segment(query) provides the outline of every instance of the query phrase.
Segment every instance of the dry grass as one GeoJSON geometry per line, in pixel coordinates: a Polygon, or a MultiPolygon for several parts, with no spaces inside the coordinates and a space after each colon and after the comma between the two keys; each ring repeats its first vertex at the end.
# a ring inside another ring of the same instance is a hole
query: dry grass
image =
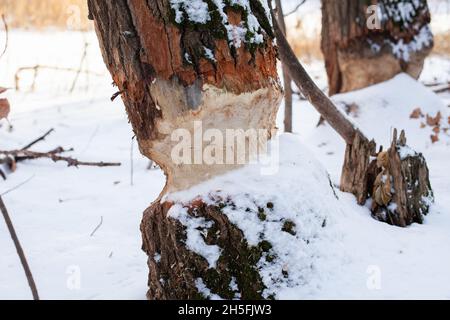
{"type": "Polygon", "coordinates": [[[320,45],[321,39],[320,33],[307,37],[304,36],[305,33],[302,28],[300,23],[296,29],[291,31],[288,36],[288,40],[297,56],[300,59],[306,62],[310,62],[313,60],[319,60],[323,59],[320,45]]]}
{"type": "MultiPolygon", "coordinates": [[[[312,36],[304,37],[305,33],[300,22],[296,29],[290,31],[289,39],[288,39],[295,52],[298,57],[304,61],[308,62],[315,59],[323,59],[323,57],[320,46],[321,37],[320,32],[312,36]]],[[[450,57],[450,31],[441,33],[435,34],[434,39],[434,45],[433,54],[443,55],[450,57]]]]}
{"type": "Polygon", "coordinates": [[[433,50],[433,54],[434,53],[441,55],[445,55],[450,57],[450,31],[448,31],[444,33],[440,33],[436,35],[435,36],[435,45],[433,50]]]}
{"type": "MultiPolygon", "coordinates": [[[[87,18],[87,0],[0,0],[0,15],[5,14],[10,28],[31,29],[36,29],[41,30],[47,28],[51,28],[75,30],[90,30],[92,25],[87,18]]],[[[289,30],[289,40],[294,50],[298,57],[304,60],[309,61],[323,58],[320,47],[320,31],[306,37],[306,31],[301,21],[299,21],[293,30],[289,30]]],[[[435,44],[434,53],[444,55],[450,56],[450,31],[435,35],[435,44]]]]}
{"type": "Polygon", "coordinates": [[[87,30],[92,27],[87,18],[88,13],[86,0],[0,0],[0,13],[6,16],[8,23],[11,28],[29,29],[36,29],[53,28],[75,30],[87,30]]]}

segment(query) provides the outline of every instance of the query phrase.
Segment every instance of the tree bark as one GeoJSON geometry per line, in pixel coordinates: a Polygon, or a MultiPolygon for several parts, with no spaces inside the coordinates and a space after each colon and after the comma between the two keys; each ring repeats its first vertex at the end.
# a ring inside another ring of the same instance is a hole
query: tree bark
{"type": "Polygon", "coordinates": [[[146,297],[151,300],[199,300],[212,298],[198,290],[198,280],[202,280],[211,293],[223,299],[233,300],[237,297],[246,300],[256,300],[263,299],[262,293],[265,287],[257,270],[257,264],[263,253],[263,246],[249,246],[241,230],[232,224],[219,206],[206,204],[199,201],[189,204],[188,211],[191,217],[202,218],[213,226],[205,234],[205,243],[209,245],[216,245],[220,247],[222,252],[215,268],[211,268],[207,261],[201,256],[186,248],[186,234],[185,229],[178,220],[168,217],[169,212],[173,205],[167,202],[163,204],[155,203],[146,211],[141,228],[143,236],[143,247],[148,255],[149,277],[149,290],[146,297]],[[235,292],[229,288],[233,278],[239,290],[235,292]]]}
{"type": "MultiPolygon", "coordinates": [[[[292,133],[293,131],[293,118],[292,120],[293,112],[293,99],[292,80],[287,69],[283,63],[283,79],[285,96],[284,104],[285,108],[284,123],[284,128],[285,132],[292,133]]],[[[287,37],[287,31],[285,21],[283,8],[280,0],[276,0],[277,14],[277,18],[284,35],[287,37]]]]}
{"type": "Polygon", "coordinates": [[[322,50],[324,55],[329,82],[329,95],[360,89],[387,80],[404,71],[417,79],[422,71],[424,60],[431,50],[433,45],[432,35],[429,28],[430,16],[426,0],[415,1],[411,0],[394,1],[382,0],[322,0],[322,50]],[[414,9],[408,17],[398,14],[400,3],[405,9],[409,5],[414,9]],[[382,17],[375,15],[375,11],[367,10],[372,5],[378,5],[378,12],[384,13],[382,17]],[[379,26],[374,25],[375,20],[379,22],[379,26]]]}
{"type": "MultiPolygon", "coordinates": [[[[272,33],[269,21],[260,2],[255,0],[250,1],[252,12],[263,28],[264,40],[261,44],[244,43],[244,39],[229,40],[217,7],[208,1],[209,12],[215,12],[206,24],[188,21],[186,11],[182,21],[176,22],[175,11],[171,8],[169,0],[144,1],[140,0],[125,0],[111,1],[89,0],[90,17],[95,20],[95,28],[99,38],[104,60],[123,99],[142,153],[157,163],[167,175],[167,184],[163,193],[185,189],[215,176],[237,168],[236,164],[203,165],[194,160],[195,152],[202,154],[202,150],[194,150],[190,156],[192,164],[175,164],[171,156],[172,150],[180,141],[172,141],[172,133],[179,129],[187,129],[193,138],[195,122],[201,121],[203,131],[210,129],[219,129],[224,135],[227,129],[245,130],[252,129],[265,130],[267,139],[271,137],[282,92],[278,80],[276,66],[276,51],[272,42],[272,33]]],[[[226,6],[225,10],[231,27],[239,25],[246,13],[246,9],[234,6],[226,6]]]]}

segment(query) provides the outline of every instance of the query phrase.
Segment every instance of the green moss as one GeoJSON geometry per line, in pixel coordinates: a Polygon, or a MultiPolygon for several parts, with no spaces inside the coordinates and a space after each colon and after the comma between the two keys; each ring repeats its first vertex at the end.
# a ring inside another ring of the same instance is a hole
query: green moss
{"type": "Polygon", "coordinates": [[[262,221],[266,221],[267,217],[266,213],[264,211],[262,212],[258,212],[258,218],[262,221]]]}
{"type": "Polygon", "coordinates": [[[272,244],[268,241],[266,240],[264,240],[260,242],[258,246],[259,246],[260,249],[264,252],[268,252],[273,248],[272,244]]]}
{"type": "Polygon", "coordinates": [[[295,229],[296,225],[293,221],[289,220],[286,220],[283,224],[282,231],[286,232],[294,236],[296,235],[296,233],[295,229]]]}
{"type": "Polygon", "coordinates": [[[274,261],[277,258],[275,254],[272,254],[268,253],[265,258],[268,263],[269,261],[269,263],[274,261]]]}

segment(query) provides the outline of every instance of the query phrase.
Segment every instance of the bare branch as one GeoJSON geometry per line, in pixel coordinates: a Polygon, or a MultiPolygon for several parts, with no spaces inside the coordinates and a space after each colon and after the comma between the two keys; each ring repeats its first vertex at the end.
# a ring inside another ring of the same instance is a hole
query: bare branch
{"type": "Polygon", "coordinates": [[[300,63],[289,44],[280,27],[273,10],[271,7],[272,18],[281,60],[286,67],[291,77],[301,92],[319,112],[324,118],[339,134],[349,145],[353,144],[355,135],[358,131],[354,126],[334,104],[317,86],[300,63]]]}
{"type": "Polygon", "coordinates": [[[54,132],[54,129],[52,128],[42,136],[34,140],[20,150],[27,150],[29,149],[36,144],[44,140],[45,140],[45,138],[53,132],[54,132]]]}
{"type": "Polygon", "coordinates": [[[20,150],[4,151],[0,150],[0,155],[9,156],[23,160],[31,160],[35,159],[46,158],[50,159],[55,162],[61,161],[67,163],[69,167],[90,166],[100,167],[104,167],[121,166],[121,163],[97,162],[88,162],[80,161],[76,159],[69,157],[60,156],[59,153],[67,151],[62,148],[58,148],[49,152],[37,152],[26,150],[20,150]]]}
{"type": "Polygon", "coordinates": [[[15,186],[12,188],[7,190],[1,194],[0,195],[0,196],[4,196],[18,189],[32,180],[35,176],[34,174],[33,176],[32,176],[25,181],[21,183],[20,184],[15,186]]]}
{"type": "Polygon", "coordinates": [[[3,57],[6,52],[8,47],[9,37],[9,31],[8,26],[5,15],[2,15],[1,18],[4,25],[6,38],[5,39],[5,45],[3,50],[1,54],[0,55],[0,60],[3,57]]]}
{"type": "Polygon", "coordinates": [[[1,196],[0,197],[0,210],[2,213],[5,221],[19,257],[27,278],[29,286],[31,290],[32,294],[34,300],[39,300],[39,297],[36,285],[25,255],[11,220],[9,214],[1,196]]]}
{"type": "Polygon", "coordinates": [[[307,0],[302,0],[293,10],[285,14],[284,13],[284,17],[290,16],[291,15],[295,13],[306,1],[307,0]]]}

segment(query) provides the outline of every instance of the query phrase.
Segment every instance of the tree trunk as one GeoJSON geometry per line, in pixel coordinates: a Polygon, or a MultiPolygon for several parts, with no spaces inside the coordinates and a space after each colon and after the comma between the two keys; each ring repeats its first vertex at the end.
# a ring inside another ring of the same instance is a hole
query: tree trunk
{"type": "Polygon", "coordinates": [[[429,28],[430,14],[426,0],[405,0],[399,1],[377,0],[322,0],[322,50],[324,54],[329,82],[330,95],[359,89],[388,80],[401,72],[405,72],[417,79],[422,71],[425,58],[431,50],[433,45],[433,37],[429,28]],[[377,4],[377,9],[370,7],[377,4]],[[412,9],[407,12],[406,8],[412,9]]]}
{"type": "Polygon", "coordinates": [[[182,7],[177,11],[171,8],[169,0],[146,1],[138,0],[101,1],[89,0],[90,15],[94,20],[105,62],[122,96],[142,153],[156,162],[164,171],[167,176],[166,192],[182,190],[217,175],[236,168],[235,164],[203,165],[201,160],[202,150],[195,150],[189,157],[194,165],[186,164],[175,164],[171,157],[172,151],[179,141],[172,141],[172,133],[178,129],[187,129],[193,138],[195,122],[201,121],[203,132],[209,129],[218,129],[225,134],[225,129],[265,129],[267,137],[271,136],[282,91],[277,81],[276,54],[272,41],[269,21],[259,1],[251,1],[253,12],[262,27],[259,33],[248,33],[241,39],[234,26],[239,24],[246,9],[239,6],[226,8],[229,24],[224,26],[216,6],[212,4],[205,11],[217,10],[205,24],[189,21],[189,17],[182,7]],[[247,37],[256,41],[246,42],[247,37]],[[228,35],[226,27],[232,29],[228,35]],[[265,38],[257,43],[260,36],[265,38]]]}
{"type": "MultiPolygon", "coordinates": [[[[293,122],[292,118],[293,112],[293,100],[292,81],[288,71],[283,63],[283,79],[285,95],[284,94],[285,99],[285,103],[284,128],[285,132],[292,133],[293,131],[293,122]]],[[[277,14],[277,18],[284,35],[287,36],[287,31],[285,22],[284,13],[281,2],[281,0],[276,0],[277,14]]]]}
{"type": "MultiPolygon", "coordinates": [[[[276,116],[282,96],[276,69],[276,53],[269,13],[259,0],[249,0],[249,6],[238,4],[217,7],[212,0],[203,2],[204,6],[188,1],[172,2],[168,0],[118,0],[112,1],[88,0],[90,18],[94,20],[104,60],[122,97],[142,154],[154,161],[163,169],[167,177],[167,183],[159,198],[145,213],[141,227],[143,238],[143,249],[149,256],[150,276],[148,297],[152,299],[203,298],[195,284],[197,278],[202,277],[210,287],[219,288],[222,283],[230,283],[231,275],[237,279],[239,288],[243,288],[243,297],[260,299],[261,281],[252,269],[256,262],[248,257],[253,249],[247,247],[241,232],[216,210],[201,203],[197,204],[199,214],[215,221],[217,228],[223,231],[223,236],[209,240],[223,242],[226,256],[219,266],[221,273],[210,274],[204,260],[189,250],[183,242],[183,230],[177,221],[166,216],[172,204],[163,201],[163,195],[189,188],[211,178],[242,166],[259,148],[246,148],[243,152],[235,147],[235,140],[225,146],[218,141],[203,141],[203,134],[212,129],[215,136],[227,137],[228,130],[242,131],[255,130],[265,136],[257,142],[264,145],[274,133],[276,116]],[[188,154],[181,163],[174,160],[174,152],[179,145],[181,132],[184,140],[186,132],[191,143],[183,152],[188,154]],[[205,163],[204,152],[214,146],[215,161],[205,163]],[[161,263],[155,263],[155,254],[162,254],[161,263]],[[243,33],[243,25],[248,31],[243,33]]],[[[231,293],[227,291],[222,296],[231,298],[231,293]]]]}

